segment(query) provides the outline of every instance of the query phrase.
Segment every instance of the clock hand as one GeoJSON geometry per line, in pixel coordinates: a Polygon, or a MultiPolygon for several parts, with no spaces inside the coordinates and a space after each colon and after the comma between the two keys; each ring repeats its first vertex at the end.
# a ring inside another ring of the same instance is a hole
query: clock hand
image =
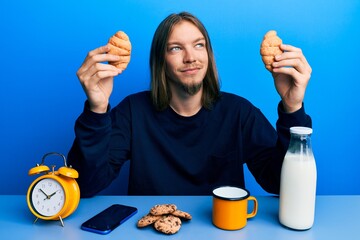
{"type": "Polygon", "coordinates": [[[54,192],[48,196],[49,198],[49,199],[57,193],[57,191],[54,192]]]}
{"type": "Polygon", "coordinates": [[[43,200],[50,199],[49,195],[47,195],[41,188],[40,191],[47,197],[43,200]]]}

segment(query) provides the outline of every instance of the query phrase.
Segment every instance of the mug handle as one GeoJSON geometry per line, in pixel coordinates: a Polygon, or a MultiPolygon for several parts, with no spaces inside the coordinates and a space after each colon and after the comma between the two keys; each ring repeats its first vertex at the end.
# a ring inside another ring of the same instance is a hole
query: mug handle
{"type": "Polygon", "coordinates": [[[257,214],[258,204],[257,199],[255,197],[251,196],[249,196],[247,200],[249,201],[253,200],[251,201],[254,201],[253,211],[251,213],[247,214],[247,218],[251,218],[255,216],[257,214]]]}

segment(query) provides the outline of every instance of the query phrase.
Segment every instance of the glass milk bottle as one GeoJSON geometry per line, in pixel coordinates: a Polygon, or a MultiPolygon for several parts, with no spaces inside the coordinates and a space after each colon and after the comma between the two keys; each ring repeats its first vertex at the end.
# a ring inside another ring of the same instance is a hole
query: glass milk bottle
{"type": "Polygon", "coordinates": [[[280,223],[290,228],[298,230],[305,230],[311,228],[314,222],[315,208],[316,189],[317,173],[315,161],[311,145],[311,139],[312,129],[305,127],[292,127],[290,130],[291,137],[289,146],[283,162],[281,173],[280,195],[279,216],[280,223]]]}

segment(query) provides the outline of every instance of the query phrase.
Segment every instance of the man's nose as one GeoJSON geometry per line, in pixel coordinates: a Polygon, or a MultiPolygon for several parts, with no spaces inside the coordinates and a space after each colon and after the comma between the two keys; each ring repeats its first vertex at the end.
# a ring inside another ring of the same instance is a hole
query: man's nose
{"type": "Polygon", "coordinates": [[[184,52],[184,60],[183,58],[184,63],[192,63],[196,61],[195,55],[193,51],[189,49],[186,49],[184,52]]]}

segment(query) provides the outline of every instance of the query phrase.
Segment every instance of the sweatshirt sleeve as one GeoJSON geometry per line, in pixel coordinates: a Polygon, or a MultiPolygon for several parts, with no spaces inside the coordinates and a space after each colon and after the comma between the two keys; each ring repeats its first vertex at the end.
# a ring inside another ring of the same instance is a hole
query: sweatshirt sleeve
{"type": "Polygon", "coordinates": [[[293,113],[286,113],[284,110],[281,101],[278,105],[278,119],[276,125],[277,130],[279,139],[282,143],[282,145],[286,148],[285,151],[287,150],[289,144],[290,138],[290,131],[289,129],[294,126],[297,126],[312,127],[312,120],[310,116],[306,114],[304,104],[302,106],[299,110],[293,113]]]}
{"type": "Polygon", "coordinates": [[[98,114],[91,111],[88,106],[88,102],[86,102],[82,113],[75,122],[75,139],[71,148],[68,154],[68,161],[71,166],[79,172],[79,178],[77,179],[80,189],[81,197],[91,197],[108,186],[118,175],[121,167],[125,160],[116,161],[112,161],[110,157],[110,153],[112,133],[112,116],[109,105],[107,113],[102,114],[98,114]]]}
{"type": "Polygon", "coordinates": [[[305,112],[304,104],[298,111],[291,113],[286,113],[283,109],[281,101],[278,106],[278,119],[276,125],[276,131],[267,123],[256,122],[252,127],[257,129],[256,134],[256,140],[261,143],[251,147],[247,162],[249,169],[257,181],[262,187],[265,190],[270,193],[279,194],[280,188],[280,180],[282,163],[290,141],[290,127],[299,126],[312,127],[312,120],[305,112]]]}

